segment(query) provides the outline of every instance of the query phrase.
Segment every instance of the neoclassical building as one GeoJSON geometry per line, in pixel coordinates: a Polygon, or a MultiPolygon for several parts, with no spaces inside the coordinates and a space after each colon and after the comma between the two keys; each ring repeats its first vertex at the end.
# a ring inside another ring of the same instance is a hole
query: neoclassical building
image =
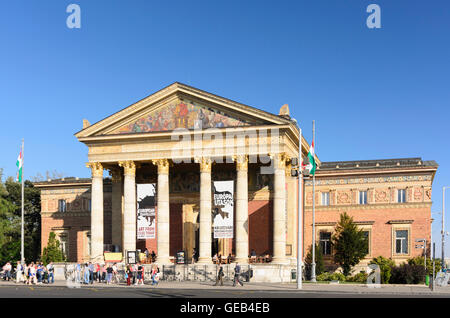
{"type": "MultiPolygon", "coordinates": [[[[233,254],[238,262],[247,264],[251,250],[258,255],[270,254],[272,264],[295,264],[297,251],[298,179],[290,174],[301,144],[302,155],[306,156],[310,146],[303,137],[300,143],[297,122],[290,117],[288,105],[284,105],[276,115],[179,83],[175,83],[92,125],[87,120],[83,120],[83,129],[74,136],[88,147],[88,166],[93,178],[68,178],[35,183],[41,190],[42,220],[42,249],[46,244],[49,232],[56,232],[70,261],[103,260],[105,250],[123,253],[137,249],[155,251],[158,263],[170,264],[177,252],[183,250],[190,260],[194,249],[198,252],[198,263],[211,264],[213,254],[233,254]],[[147,185],[150,192],[143,199],[138,192],[147,185]],[[229,188],[219,189],[224,184],[229,188]]],[[[434,161],[423,161],[419,158],[338,162],[322,162],[317,158],[315,223],[316,237],[330,259],[332,250],[328,240],[343,210],[352,215],[357,223],[367,230],[369,239],[368,257],[383,256],[401,259],[423,252],[413,248],[414,239],[423,237],[429,239],[431,234],[431,188],[437,165],[434,161]]],[[[311,179],[305,181],[303,231],[303,255],[307,253],[312,237],[312,204],[311,179]]]]}

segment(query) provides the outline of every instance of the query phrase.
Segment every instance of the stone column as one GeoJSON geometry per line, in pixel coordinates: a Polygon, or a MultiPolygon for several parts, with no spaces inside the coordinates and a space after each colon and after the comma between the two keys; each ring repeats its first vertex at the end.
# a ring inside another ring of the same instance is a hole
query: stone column
{"type": "Polygon", "coordinates": [[[235,220],[236,228],[236,262],[241,263],[248,263],[249,250],[248,231],[248,157],[245,155],[239,155],[235,157],[237,173],[236,190],[236,222],[235,220]]]}
{"type": "Polygon", "coordinates": [[[211,172],[212,162],[210,158],[203,157],[196,160],[200,165],[200,215],[199,238],[199,258],[198,263],[208,264],[212,264],[211,249],[211,245],[212,209],[211,172]]]}
{"type": "Polygon", "coordinates": [[[112,180],[112,242],[113,245],[118,245],[121,251],[122,249],[122,203],[123,199],[122,182],[122,172],[119,167],[115,167],[110,169],[110,173],[112,180]]]}
{"type": "Polygon", "coordinates": [[[285,165],[286,157],[284,153],[280,153],[273,156],[275,173],[274,180],[274,188],[273,211],[273,256],[272,261],[275,263],[287,263],[286,256],[286,207],[285,172],[285,165]]]}
{"type": "Polygon", "coordinates": [[[86,163],[86,166],[91,169],[92,175],[91,200],[91,246],[90,257],[92,262],[102,262],[104,258],[103,257],[104,248],[103,244],[104,240],[104,230],[103,187],[103,167],[101,163],[98,162],[86,163]]]}
{"type": "Polygon", "coordinates": [[[135,182],[136,166],[133,161],[120,161],[118,165],[124,168],[124,202],[123,225],[123,247],[124,259],[126,256],[126,251],[136,250],[136,187],[135,182]]]}
{"type": "Polygon", "coordinates": [[[151,161],[158,167],[157,202],[157,264],[170,264],[170,229],[169,224],[170,217],[169,194],[169,163],[167,159],[160,159],[151,161]]]}

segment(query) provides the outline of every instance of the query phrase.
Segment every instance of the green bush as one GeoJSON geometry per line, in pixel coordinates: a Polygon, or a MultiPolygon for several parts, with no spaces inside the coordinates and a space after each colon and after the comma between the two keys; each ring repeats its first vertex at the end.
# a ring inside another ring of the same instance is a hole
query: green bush
{"type": "MultiPolygon", "coordinates": [[[[319,275],[326,271],[325,270],[323,255],[322,249],[319,244],[316,244],[315,251],[315,257],[316,269],[315,267],[316,273],[316,280],[318,275],[319,275]]],[[[306,276],[310,277],[311,273],[312,253],[312,244],[309,249],[309,251],[306,257],[305,261],[307,268],[308,275],[306,276]]]]}
{"type": "Polygon", "coordinates": [[[385,258],[381,256],[372,259],[369,264],[377,264],[380,268],[381,283],[384,284],[388,284],[390,281],[392,268],[395,267],[395,263],[393,260],[385,258]]]}
{"type": "Polygon", "coordinates": [[[367,277],[368,277],[367,273],[363,272],[361,272],[353,276],[347,277],[346,281],[347,280],[349,282],[362,283],[366,283],[367,281],[367,277]]]}
{"type": "Polygon", "coordinates": [[[389,282],[396,284],[417,284],[424,283],[425,279],[425,270],[423,264],[421,265],[409,264],[405,263],[398,266],[392,268],[392,276],[389,282]]]}
{"type": "MultiPolygon", "coordinates": [[[[408,265],[413,265],[424,266],[424,258],[423,256],[419,256],[417,257],[411,258],[407,260],[408,265]]],[[[426,263],[427,267],[426,274],[432,276],[433,274],[433,263],[432,259],[428,258],[426,263]]],[[[440,259],[436,259],[435,262],[435,273],[439,272],[441,268],[441,264],[440,259]]]]}
{"type": "Polygon", "coordinates": [[[346,278],[344,274],[340,273],[334,273],[324,272],[316,277],[317,281],[338,281],[342,282],[346,281],[346,278]]]}

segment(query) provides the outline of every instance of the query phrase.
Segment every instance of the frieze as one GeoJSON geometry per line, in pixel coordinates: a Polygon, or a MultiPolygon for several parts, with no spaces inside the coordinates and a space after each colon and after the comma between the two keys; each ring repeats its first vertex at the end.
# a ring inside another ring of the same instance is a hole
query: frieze
{"type": "MultiPolygon", "coordinates": [[[[316,186],[323,185],[335,185],[352,184],[375,183],[399,182],[416,181],[431,181],[431,175],[425,176],[394,176],[384,177],[362,178],[347,178],[331,179],[321,180],[316,179],[315,184],[316,186]]],[[[306,186],[312,186],[312,180],[308,180],[304,182],[306,186]]]]}

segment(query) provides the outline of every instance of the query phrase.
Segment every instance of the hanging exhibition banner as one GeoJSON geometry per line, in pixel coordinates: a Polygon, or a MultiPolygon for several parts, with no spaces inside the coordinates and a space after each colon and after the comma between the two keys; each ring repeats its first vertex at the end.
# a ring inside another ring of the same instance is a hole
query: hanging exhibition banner
{"type": "Polygon", "coordinates": [[[148,239],[155,238],[155,206],[156,184],[151,183],[149,184],[137,184],[137,239],[148,239]]]}
{"type": "Polygon", "coordinates": [[[233,180],[229,181],[213,181],[213,204],[212,211],[214,234],[214,238],[233,238],[233,225],[234,187],[234,181],[233,180]]]}

